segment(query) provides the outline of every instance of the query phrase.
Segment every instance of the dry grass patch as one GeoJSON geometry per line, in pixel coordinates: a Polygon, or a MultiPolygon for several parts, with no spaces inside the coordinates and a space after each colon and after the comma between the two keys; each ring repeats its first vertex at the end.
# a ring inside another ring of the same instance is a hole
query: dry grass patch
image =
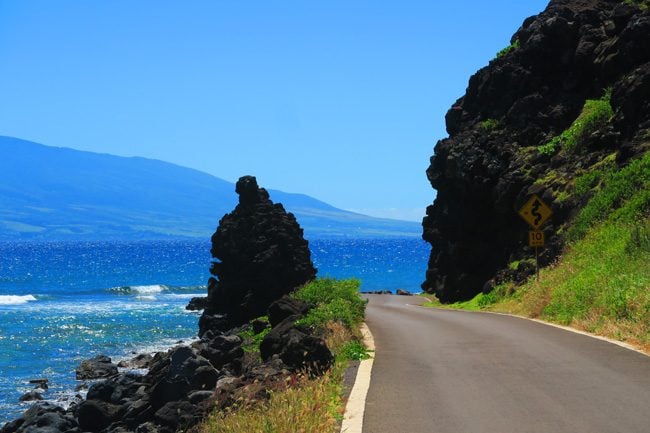
{"type": "Polygon", "coordinates": [[[319,378],[310,380],[307,375],[293,376],[290,382],[285,390],[271,392],[268,401],[252,404],[248,402],[233,406],[225,411],[212,414],[202,425],[198,431],[201,433],[328,433],[337,431],[339,421],[342,417],[342,404],[341,397],[342,389],[341,380],[342,368],[336,368],[319,378]]]}

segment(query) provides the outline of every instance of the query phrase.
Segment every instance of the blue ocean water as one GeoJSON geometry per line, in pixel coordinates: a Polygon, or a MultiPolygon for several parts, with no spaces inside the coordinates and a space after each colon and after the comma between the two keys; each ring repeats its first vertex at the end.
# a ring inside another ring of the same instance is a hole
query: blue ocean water
{"type": "MultiPolygon", "coordinates": [[[[15,418],[28,407],[28,403],[18,403],[19,397],[34,387],[28,383],[30,379],[45,378],[49,379],[49,390],[43,395],[46,399],[60,402],[71,397],[73,388],[80,383],[74,380],[74,369],[81,360],[103,353],[118,360],[143,351],[163,350],[179,341],[195,338],[199,312],[188,312],[184,308],[191,297],[205,295],[210,257],[210,243],[195,241],[140,241],[136,242],[66,243],[0,243],[0,424],[15,418]]],[[[341,278],[358,277],[362,282],[362,290],[395,290],[400,288],[417,293],[425,272],[429,249],[427,244],[416,238],[398,239],[316,240],[310,242],[312,257],[320,275],[341,278]]]]}

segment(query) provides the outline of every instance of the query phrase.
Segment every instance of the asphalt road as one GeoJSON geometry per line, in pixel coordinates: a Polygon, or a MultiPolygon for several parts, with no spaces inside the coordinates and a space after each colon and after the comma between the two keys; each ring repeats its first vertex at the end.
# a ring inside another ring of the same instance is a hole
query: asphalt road
{"type": "Polygon", "coordinates": [[[368,295],[367,323],[375,339],[376,353],[365,409],[363,433],[515,433],[600,433],[650,433],[650,357],[592,338],[531,321],[503,315],[422,308],[414,305],[422,302],[421,298],[383,295],[368,295]]]}

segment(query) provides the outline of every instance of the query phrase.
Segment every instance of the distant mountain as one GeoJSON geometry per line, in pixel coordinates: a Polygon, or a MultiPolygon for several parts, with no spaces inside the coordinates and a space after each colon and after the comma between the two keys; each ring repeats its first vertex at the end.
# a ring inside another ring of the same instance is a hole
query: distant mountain
{"type": "MultiPolygon", "coordinates": [[[[56,240],[145,239],[178,237],[209,239],[222,216],[232,210],[237,203],[234,184],[199,171],[156,160],[137,157],[130,158],[52,147],[14,138],[0,136],[0,240],[56,240]]],[[[419,223],[375,218],[338,209],[326,203],[305,195],[269,190],[272,201],[283,203],[287,210],[293,212],[304,230],[307,238],[347,237],[420,236],[421,229],[419,223]]]]}

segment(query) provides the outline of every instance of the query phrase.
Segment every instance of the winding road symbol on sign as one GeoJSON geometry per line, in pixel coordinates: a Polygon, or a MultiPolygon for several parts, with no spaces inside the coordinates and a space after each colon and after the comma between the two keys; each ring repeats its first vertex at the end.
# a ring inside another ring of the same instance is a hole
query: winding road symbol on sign
{"type": "Polygon", "coordinates": [[[533,194],[523,207],[519,210],[519,214],[532,228],[536,230],[542,226],[550,217],[553,213],[550,207],[543,202],[537,195],[533,194]]]}

